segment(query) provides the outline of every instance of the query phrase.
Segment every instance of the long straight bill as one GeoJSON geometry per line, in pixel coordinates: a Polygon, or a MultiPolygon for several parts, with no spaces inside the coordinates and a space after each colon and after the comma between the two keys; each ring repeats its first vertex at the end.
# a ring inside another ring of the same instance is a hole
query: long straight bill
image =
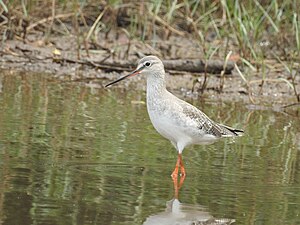
{"type": "Polygon", "coordinates": [[[141,67],[137,69],[131,73],[120,78],[116,80],[111,82],[104,86],[106,87],[110,86],[116,83],[125,79],[125,78],[134,76],[141,73],[141,72],[144,68],[146,66],[141,66],[141,67]]]}

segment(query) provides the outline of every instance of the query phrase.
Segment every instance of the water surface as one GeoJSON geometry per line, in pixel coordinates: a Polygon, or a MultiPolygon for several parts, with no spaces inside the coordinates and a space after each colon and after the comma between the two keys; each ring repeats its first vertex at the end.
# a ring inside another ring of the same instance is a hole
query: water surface
{"type": "Polygon", "coordinates": [[[0,225],[24,224],[145,224],[162,219],[171,221],[176,216],[181,217],[184,213],[187,217],[224,218],[235,220],[237,224],[300,224],[300,212],[300,128],[299,117],[281,112],[266,110],[254,111],[242,103],[204,102],[186,99],[199,107],[217,121],[246,129],[246,134],[243,138],[223,140],[208,146],[195,146],[187,148],[183,155],[186,166],[187,177],[177,196],[175,196],[173,182],[170,176],[177,158],[176,152],[172,145],[154,131],[147,114],[144,92],[112,88],[108,90],[90,87],[79,83],[54,81],[48,75],[21,73],[1,73],[0,81],[0,225]],[[175,202],[180,213],[175,214],[175,202]],[[174,210],[170,210],[170,203],[174,210]]]}

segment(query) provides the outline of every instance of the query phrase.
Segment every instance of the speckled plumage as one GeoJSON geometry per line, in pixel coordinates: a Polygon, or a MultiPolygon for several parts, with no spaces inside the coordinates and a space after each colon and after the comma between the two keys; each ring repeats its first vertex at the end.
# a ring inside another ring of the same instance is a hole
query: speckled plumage
{"type": "Polygon", "coordinates": [[[166,88],[164,67],[160,59],[154,56],[147,56],[140,60],[137,68],[141,67],[147,62],[151,62],[151,69],[142,71],[147,77],[147,109],[152,123],[155,128],[161,135],[170,140],[180,154],[186,146],[193,144],[208,144],[213,142],[222,137],[238,136],[242,131],[225,126],[214,122],[204,113],[192,105],[178,98],[169,92],[166,88]]]}

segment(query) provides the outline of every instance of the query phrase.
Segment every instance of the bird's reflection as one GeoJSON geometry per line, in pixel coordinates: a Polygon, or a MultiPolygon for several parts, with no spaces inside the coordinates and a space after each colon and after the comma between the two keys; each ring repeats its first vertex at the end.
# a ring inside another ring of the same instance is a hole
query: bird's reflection
{"type": "Polygon", "coordinates": [[[178,177],[173,178],[174,190],[174,198],[171,200],[166,202],[166,207],[165,211],[159,213],[154,215],[149,216],[143,224],[144,225],[192,225],[227,225],[232,224],[236,221],[233,219],[228,219],[222,218],[218,219],[211,216],[204,206],[181,203],[179,200],[179,191],[183,184],[185,179],[185,175],[178,180],[178,177]]]}

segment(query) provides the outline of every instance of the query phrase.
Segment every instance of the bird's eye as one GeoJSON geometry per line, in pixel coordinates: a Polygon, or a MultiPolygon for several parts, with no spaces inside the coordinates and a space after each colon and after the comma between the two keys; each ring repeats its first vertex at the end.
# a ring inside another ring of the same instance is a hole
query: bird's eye
{"type": "Polygon", "coordinates": [[[149,67],[151,64],[149,61],[144,64],[146,67],[149,67]]]}

